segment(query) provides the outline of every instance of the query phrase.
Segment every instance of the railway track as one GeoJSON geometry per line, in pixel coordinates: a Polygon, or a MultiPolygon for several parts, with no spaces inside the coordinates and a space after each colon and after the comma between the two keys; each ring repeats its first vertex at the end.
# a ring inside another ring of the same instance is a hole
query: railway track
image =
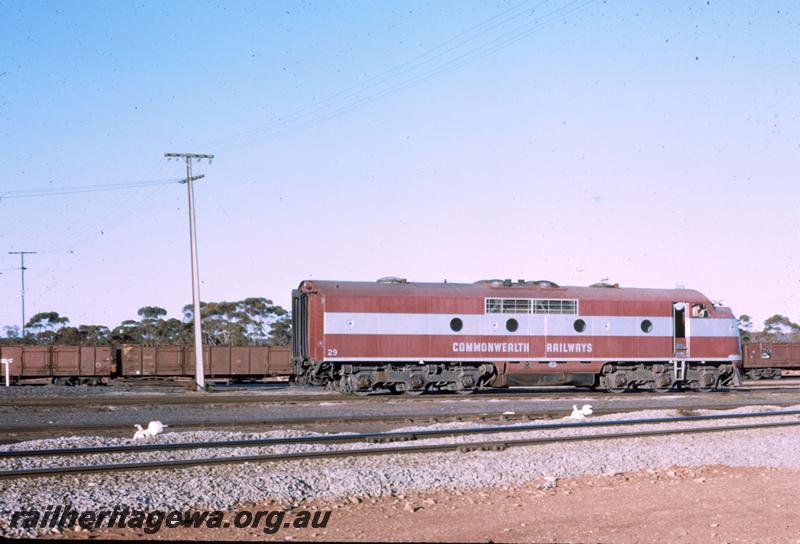
{"type": "MultiPolygon", "coordinates": [[[[203,405],[226,404],[295,404],[325,402],[341,403],[364,402],[421,402],[447,399],[472,400],[502,399],[507,400],[540,400],[545,396],[557,393],[561,399],[573,397],[584,398],[588,396],[599,399],[608,398],[622,398],[628,395],[646,395],[654,393],[645,391],[619,394],[585,390],[563,390],[541,389],[533,392],[528,389],[516,390],[492,390],[482,391],[466,397],[444,393],[415,396],[380,394],[365,396],[350,396],[337,393],[324,392],[313,394],[264,394],[252,393],[243,395],[226,393],[188,394],[169,395],[171,394],[101,395],[46,397],[0,397],[0,407],[127,406],[150,405],[203,405]]],[[[690,391],[676,391],[671,394],[696,394],[705,396],[718,395],[735,395],[753,392],[784,392],[800,388],[800,383],[783,385],[771,384],[762,386],[756,385],[714,392],[698,393],[690,391]]],[[[658,396],[670,395],[661,392],[658,396]]]]}
{"type": "MultiPolygon", "coordinates": [[[[480,411],[449,414],[443,413],[434,413],[399,415],[365,415],[361,416],[282,418],[257,420],[230,420],[197,422],[163,421],[172,432],[179,432],[209,430],[248,431],[261,431],[274,428],[299,428],[332,431],[366,425],[383,426],[461,422],[512,422],[565,417],[567,409],[552,409],[494,412],[480,411]]],[[[0,426],[0,445],[28,440],[52,438],[56,436],[102,434],[112,436],[129,436],[134,428],[133,423],[105,424],[89,424],[75,425],[20,425],[0,426]]],[[[596,408],[593,413],[597,415],[653,410],[681,410],[685,411],[708,410],[723,410],[768,404],[772,406],[790,406],[799,404],[800,400],[781,402],[744,402],[678,406],[667,406],[663,404],[647,406],[596,408]]]]}
{"type": "MultiPolygon", "coordinates": [[[[482,450],[498,451],[516,447],[560,443],[721,432],[800,426],[800,418],[775,422],[761,422],[729,425],[602,433],[480,441],[458,442],[397,447],[393,446],[381,447],[353,448],[253,455],[108,464],[25,468],[0,471],[0,479],[53,476],[59,475],[183,468],[197,466],[302,460],[364,456],[457,451],[463,453],[482,450]]],[[[13,458],[59,456],[217,448],[262,447],[281,445],[369,442],[390,442],[463,436],[584,428],[641,426],[661,424],[800,416],[800,410],[781,411],[622,420],[592,421],[416,431],[408,432],[354,433],[349,434],[228,441],[93,447],[74,449],[8,451],[0,453],[0,458],[13,458]]]]}

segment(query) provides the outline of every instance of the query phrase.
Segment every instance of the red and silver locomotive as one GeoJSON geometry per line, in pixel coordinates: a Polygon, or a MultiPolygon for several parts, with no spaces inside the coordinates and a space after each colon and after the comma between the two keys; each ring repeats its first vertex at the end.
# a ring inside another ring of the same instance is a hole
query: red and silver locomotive
{"type": "Polygon", "coordinates": [[[550,281],[483,280],[472,284],[411,283],[394,277],[375,282],[304,281],[293,293],[293,358],[297,380],[302,383],[325,384],[346,392],[361,393],[384,389],[415,394],[433,390],[449,390],[467,393],[482,387],[517,385],[578,385],[613,391],[640,389],[666,391],[677,387],[710,390],[731,384],[742,359],[738,323],[730,309],[715,304],[695,290],[621,288],[616,285],[598,284],[588,287],[562,287],[550,281]]]}

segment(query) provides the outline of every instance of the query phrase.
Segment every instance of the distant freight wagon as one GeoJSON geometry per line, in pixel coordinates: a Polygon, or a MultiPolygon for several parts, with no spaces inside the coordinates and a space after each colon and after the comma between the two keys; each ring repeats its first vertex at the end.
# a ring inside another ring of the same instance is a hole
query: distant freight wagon
{"type": "Polygon", "coordinates": [[[783,370],[800,370],[800,343],[759,342],[744,344],[743,349],[745,375],[750,379],[779,379],[783,370]]]}
{"type": "MultiPolygon", "coordinates": [[[[10,374],[14,382],[34,379],[49,378],[56,384],[82,384],[95,385],[109,382],[116,378],[171,377],[195,376],[194,350],[190,347],[178,346],[146,346],[125,344],[118,346],[66,346],[62,345],[44,346],[34,345],[0,346],[0,358],[11,359],[10,374]]],[[[254,380],[289,376],[291,372],[291,352],[288,346],[204,346],[204,366],[206,376],[211,379],[254,380]]]]}

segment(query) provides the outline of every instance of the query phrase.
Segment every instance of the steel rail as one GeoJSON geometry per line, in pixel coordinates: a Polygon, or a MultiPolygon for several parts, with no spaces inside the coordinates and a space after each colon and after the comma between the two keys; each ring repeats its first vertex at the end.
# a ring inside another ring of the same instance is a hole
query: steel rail
{"type": "Polygon", "coordinates": [[[484,434],[515,433],[533,431],[604,427],[619,427],[656,424],[788,416],[800,416],[800,410],[785,410],[781,411],[682,416],[620,420],[581,421],[500,426],[474,427],[457,429],[443,429],[335,434],[293,437],[196,442],[186,442],[151,444],[135,444],[125,445],[23,450],[10,450],[0,451],[0,458],[60,456],[178,450],[250,447],[267,447],[275,445],[368,442],[392,442],[444,437],[484,434]]]}
{"type": "MultiPolygon", "coordinates": [[[[498,420],[505,421],[561,417],[570,409],[566,407],[558,409],[493,412],[480,411],[448,413],[361,415],[338,417],[315,417],[283,418],[264,420],[234,420],[190,422],[164,421],[171,430],[202,430],[218,428],[235,429],[252,429],[262,427],[325,426],[348,425],[362,423],[412,423],[420,421],[447,422],[498,420]]],[[[0,444],[8,444],[35,437],[53,437],[53,431],[82,434],[92,432],[129,433],[134,423],[118,424],[101,424],[62,425],[58,424],[31,426],[27,425],[0,426],[0,444]]],[[[799,401],[760,401],[756,402],[746,402],[675,406],[667,404],[598,408],[594,410],[594,415],[603,415],[651,410],[722,410],[764,405],[775,406],[795,406],[799,401]]]]}
{"type": "MultiPolygon", "coordinates": [[[[166,421],[165,425],[172,431],[194,430],[203,430],[219,428],[232,429],[250,429],[262,427],[272,428],[279,427],[305,427],[350,425],[362,423],[377,424],[413,423],[423,421],[435,423],[498,420],[505,421],[539,419],[544,419],[564,415],[569,409],[554,410],[523,411],[507,412],[478,412],[390,415],[365,415],[361,416],[282,418],[267,420],[235,420],[204,422],[174,422],[166,421]]],[[[44,425],[33,427],[29,425],[16,425],[0,427],[0,437],[14,435],[14,439],[0,438],[0,444],[8,444],[21,441],[23,437],[40,437],[49,438],[53,436],[53,430],[61,433],[122,432],[129,435],[135,424],[124,424],[44,425]]],[[[640,408],[623,408],[619,409],[595,410],[595,414],[619,413],[643,410],[640,408]]]]}
{"type": "MultiPolygon", "coordinates": [[[[608,398],[621,399],[621,394],[602,391],[547,390],[537,386],[538,391],[490,390],[480,391],[468,396],[455,396],[448,393],[437,393],[415,396],[382,394],[363,396],[346,395],[339,393],[328,393],[289,395],[279,395],[256,393],[241,395],[221,393],[192,394],[184,396],[175,396],[168,394],[126,396],[114,395],[47,397],[0,397],[0,407],[55,407],[81,405],[118,405],[122,406],[154,404],[163,405],[264,404],[284,404],[318,402],[420,402],[450,399],[477,401],[487,399],[520,400],[541,400],[556,393],[563,399],[593,397],[593,401],[608,398]]],[[[800,388],[796,387],[771,388],[739,388],[697,393],[705,397],[716,395],[729,395],[733,396],[744,393],[785,392],[800,388]]],[[[691,394],[695,391],[678,391],[667,393],[659,393],[644,391],[634,392],[634,394],[667,398],[671,394],[691,394]]]]}
{"type": "Polygon", "coordinates": [[[41,477],[62,475],[164,469],[173,469],[200,466],[304,460],[382,455],[395,455],[457,451],[463,453],[475,451],[501,451],[509,448],[559,443],[665,436],[684,434],[710,433],[800,426],[800,420],[787,422],[759,423],[727,426],[707,427],[597,434],[541,438],[533,438],[493,441],[424,445],[405,447],[368,448],[258,455],[149,462],[111,464],[88,466],[57,467],[21,469],[0,472],[0,479],[10,479],[26,477],[41,477]]]}

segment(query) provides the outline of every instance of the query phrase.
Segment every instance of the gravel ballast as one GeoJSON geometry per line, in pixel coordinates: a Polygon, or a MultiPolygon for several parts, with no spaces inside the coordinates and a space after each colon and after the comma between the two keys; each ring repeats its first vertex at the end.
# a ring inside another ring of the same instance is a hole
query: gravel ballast
{"type": "MultiPolygon", "coordinates": [[[[125,505],[140,510],[203,508],[229,510],[240,504],[270,501],[293,504],[315,499],[334,500],[346,497],[368,497],[440,489],[458,489],[520,484],[541,479],[637,471],[641,469],[717,464],[735,466],[792,467],[800,466],[800,431],[795,427],[554,444],[489,451],[394,455],[185,468],[177,470],[162,470],[0,480],[0,535],[19,536],[27,533],[8,527],[12,512],[28,508],[41,509],[67,501],[80,510],[99,509],[125,505]]],[[[209,449],[94,455],[71,457],[13,458],[0,460],[0,470],[49,466],[67,466],[232,456],[352,448],[395,447],[399,444],[352,443],[209,449]]],[[[796,415],[760,419],[708,421],[640,426],[509,433],[486,436],[464,436],[413,441],[414,445],[583,434],[603,434],[607,432],[733,425],[760,422],[797,421],[796,415]]],[[[192,442],[309,435],[300,431],[288,430],[259,433],[192,432],[174,433],[168,431],[145,443],[192,442]]],[[[1,450],[63,448],[131,444],[132,439],[84,436],[32,441],[3,446],[1,450]]],[[[661,410],[592,417],[593,421],[677,416],[675,411],[661,410]]],[[[406,431],[471,427],[475,423],[453,423],[401,429],[406,431]]],[[[771,407],[749,407],[725,412],[773,411],[771,407]]]]}

